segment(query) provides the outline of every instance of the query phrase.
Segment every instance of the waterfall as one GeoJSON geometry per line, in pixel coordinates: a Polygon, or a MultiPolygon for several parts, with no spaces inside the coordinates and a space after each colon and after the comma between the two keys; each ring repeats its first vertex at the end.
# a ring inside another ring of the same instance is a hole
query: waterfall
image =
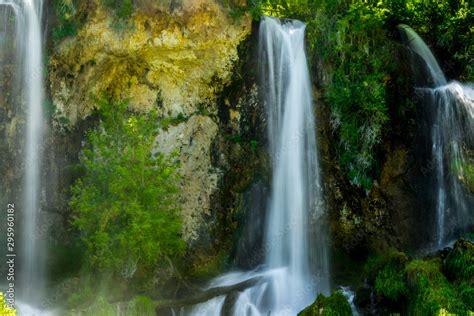
{"type": "Polygon", "coordinates": [[[404,40],[412,52],[412,63],[416,81],[418,94],[421,96],[426,107],[425,111],[430,128],[431,160],[433,167],[434,187],[432,191],[434,196],[433,202],[436,216],[435,223],[436,227],[433,241],[436,248],[441,248],[452,239],[460,237],[474,225],[473,215],[474,203],[472,194],[474,177],[474,90],[472,84],[463,84],[455,81],[448,83],[435,58],[427,46],[414,30],[402,24],[399,29],[404,40]]]}
{"type": "MultiPolygon", "coordinates": [[[[24,182],[22,192],[22,209],[18,210],[22,217],[18,251],[19,266],[20,270],[17,274],[20,283],[16,290],[19,294],[21,299],[37,303],[41,295],[44,283],[44,248],[41,244],[37,231],[39,220],[39,207],[42,128],[43,123],[42,104],[44,98],[43,93],[43,52],[41,25],[42,5],[42,0],[0,0],[0,8],[13,12],[16,28],[15,41],[17,53],[16,69],[20,87],[13,87],[14,91],[19,91],[21,103],[26,105],[26,117],[24,175],[24,182]]],[[[1,23],[12,23],[5,12],[1,23]]],[[[12,49],[7,46],[2,49],[12,49]]]]}
{"type": "Polygon", "coordinates": [[[325,211],[320,180],[311,85],[304,47],[305,24],[301,22],[264,17],[260,25],[259,38],[260,88],[263,93],[267,113],[269,148],[273,163],[273,176],[271,194],[266,219],[264,248],[265,256],[264,264],[253,271],[243,272],[236,271],[222,275],[211,282],[210,288],[229,286],[253,279],[257,280],[255,285],[226,296],[221,295],[187,310],[183,308],[180,314],[201,315],[294,315],[313,302],[318,292],[329,293],[329,270],[325,211]]]}
{"type": "Polygon", "coordinates": [[[321,292],[329,289],[326,238],[324,220],[325,210],[320,181],[318,157],[316,144],[311,82],[306,59],[304,42],[305,26],[302,22],[294,21],[281,24],[277,19],[265,18],[261,24],[259,43],[261,84],[265,94],[270,145],[270,152],[273,162],[273,176],[272,189],[266,233],[266,243],[270,246],[266,262],[268,268],[273,269],[287,267],[287,274],[284,281],[284,286],[276,286],[274,295],[275,303],[288,305],[294,298],[288,293],[296,293],[306,286],[314,272],[318,273],[318,279],[315,283],[321,292]],[[317,226],[316,234],[311,234],[311,229],[317,226]],[[317,266],[317,271],[311,268],[312,263],[317,266]]]}

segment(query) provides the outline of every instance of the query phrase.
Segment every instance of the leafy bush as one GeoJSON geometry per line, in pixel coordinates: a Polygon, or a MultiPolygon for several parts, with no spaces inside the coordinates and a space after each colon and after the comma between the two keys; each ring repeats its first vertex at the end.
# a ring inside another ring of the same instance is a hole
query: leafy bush
{"type": "Polygon", "coordinates": [[[183,253],[185,245],[180,236],[181,222],[177,212],[177,165],[172,159],[156,151],[154,143],[156,134],[157,120],[155,114],[141,115],[133,115],[127,111],[127,103],[110,104],[100,100],[101,118],[99,126],[87,133],[87,143],[81,152],[80,159],[85,174],[74,184],[72,191],[73,195],[70,204],[75,213],[74,223],[81,233],[81,238],[86,247],[85,261],[97,272],[108,272],[129,280],[137,273],[142,279],[150,279],[159,264],[183,253]]]}
{"type": "Polygon", "coordinates": [[[297,315],[301,316],[348,316],[352,315],[351,307],[349,303],[344,295],[341,291],[334,291],[329,297],[319,294],[315,302],[310,306],[306,308],[297,315]]]}

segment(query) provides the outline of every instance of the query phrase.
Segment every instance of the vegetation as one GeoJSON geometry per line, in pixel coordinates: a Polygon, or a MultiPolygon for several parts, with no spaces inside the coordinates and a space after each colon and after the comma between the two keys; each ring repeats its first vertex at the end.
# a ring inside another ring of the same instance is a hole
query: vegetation
{"type": "MultiPolygon", "coordinates": [[[[331,108],[332,126],[338,141],[336,148],[340,164],[353,184],[370,191],[374,179],[378,178],[381,147],[393,112],[412,116],[413,106],[410,93],[406,88],[406,76],[400,75],[399,71],[401,62],[397,56],[397,47],[400,47],[396,27],[400,23],[410,24],[442,57],[444,70],[453,77],[473,80],[473,68],[471,58],[473,54],[474,42],[473,30],[469,23],[474,17],[473,11],[469,9],[469,1],[426,1],[406,0],[384,1],[349,0],[255,0],[249,2],[244,6],[231,5],[232,15],[238,15],[248,11],[257,20],[262,14],[301,19],[307,23],[310,58],[315,68],[315,78],[324,90],[326,102],[331,108]]],[[[400,119],[408,122],[405,116],[400,119]]]]}
{"type": "Polygon", "coordinates": [[[57,19],[55,27],[52,32],[52,37],[54,41],[58,42],[67,37],[77,35],[78,30],[80,26],[80,22],[76,10],[75,1],[61,0],[54,0],[53,3],[54,6],[56,19],[57,19]]]}
{"type": "Polygon", "coordinates": [[[459,315],[465,315],[474,308],[472,298],[474,281],[474,244],[460,239],[448,253],[444,259],[436,257],[431,259],[410,261],[402,252],[392,252],[387,255],[370,259],[366,267],[369,280],[374,285],[375,293],[380,300],[388,302],[387,306],[392,308],[390,312],[407,313],[411,315],[436,315],[442,311],[459,315]]]}
{"type": "Polygon", "coordinates": [[[408,260],[404,253],[394,252],[384,258],[381,269],[378,272],[375,278],[375,293],[388,299],[394,302],[398,301],[408,294],[408,289],[405,283],[403,269],[408,260]]]}
{"type": "Polygon", "coordinates": [[[10,308],[6,302],[3,293],[0,292],[0,315],[5,316],[14,316],[16,315],[16,311],[15,310],[10,308]]]}
{"type": "Polygon", "coordinates": [[[117,18],[123,20],[129,18],[132,14],[134,9],[132,0],[104,0],[104,4],[109,8],[112,9],[115,14],[117,18]]]}
{"type": "Polygon", "coordinates": [[[443,267],[443,271],[447,278],[454,283],[458,290],[464,303],[468,306],[472,312],[474,309],[474,244],[465,240],[460,240],[456,242],[453,250],[449,253],[444,261],[443,267]]]}
{"type": "Polygon", "coordinates": [[[101,120],[99,126],[87,133],[87,145],[82,149],[80,161],[85,173],[75,184],[72,189],[73,196],[70,203],[75,213],[74,225],[78,228],[86,248],[85,259],[87,263],[94,271],[111,273],[115,276],[127,280],[134,278],[150,280],[158,266],[171,262],[173,258],[182,254],[185,248],[184,241],[180,238],[181,222],[177,212],[176,196],[177,192],[177,166],[172,157],[166,157],[155,149],[155,141],[157,121],[155,114],[133,115],[127,111],[127,103],[110,104],[105,101],[99,101],[101,120]]]}
{"type": "Polygon", "coordinates": [[[156,316],[155,305],[152,300],[146,297],[142,296],[137,296],[129,302],[127,308],[127,312],[126,314],[130,316],[156,316]]]}
{"type": "Polygon", "coordinates": [[[329,297],[319,294],[316,300],[312,305],[308,307],[298,314],[300,316],[348,316],[352,315],[351,307],[349,303],[346,298],[341,291],[334,291],[329,297]]]}

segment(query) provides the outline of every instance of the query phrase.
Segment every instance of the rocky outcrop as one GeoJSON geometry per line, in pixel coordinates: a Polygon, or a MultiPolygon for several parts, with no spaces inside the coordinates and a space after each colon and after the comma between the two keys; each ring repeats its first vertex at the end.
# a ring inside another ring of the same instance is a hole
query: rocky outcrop
{"type": "Polygon", "coordinates": [[[198,239],[203,217],[211,215],[211,196],[218,188],[218,181],[221,176],[220,171],[212,166],[211,155],[211,145],[218,132],[218,126],[212,119],[207,116],[196,115],[192,117],[187,121],[171,127],[161,132],[157,138],[158,150],[168,155],[176,153],[181,165],[181,190],[179,203],[184,224],[183,237],[189,242],[198,239]]]}
{"type": "MultiPolygon", "coordinates": [[[[56,131],[71,131],[78,134],[78,123],[85,120],[98,105],[94,99],[104,94],[111,100],[128,100],[132,111],[138,112],[157,111],[161,120],[162,128],[157,138],[157,149],[167,154],[175,154],[181,165],[180,204],[184,223],[183,236],[189,245],[211,243],[210,231],[215,222],[208,219],[215,216],[215,196],[223,193],[222,177],[226,171],[216,165],[214,147],[217,138],[222,139],[227,132],[238,133],[241,115],[237,106],[223,104],[226,109],[219,109],[219,99],[223,89],[231,83],[234,68],[239,58],[238,48],[248,36],[251,30],[250,18],[244,16],[238,20],[232,19],[225,8],[213,0],[184,1],[137,1],[131,17],[121,21],[99,1],[91,0],[77,10],[85,10],[87,18],[75,36],[65,39],[54,47],[49,63],[49,85],[54,111],[52,119],[56,131]],[[231,131],[222,130],[221,111],[229,112],[235,126],[231,131]]],[[[232,142],[227,141],[226,146],[217,150],[225,150],[232,142]]]]}
{"type": "Polygon", "coordinates": [[[189,115],[197,110],[198,104],[207,107],[210,112],[215,113],[216,107],[212,105],[223,86],[229,83],[234,63],[238,58],[237,47],[250,31],[250,20],[245,17],[236,22],[231,19],[225,9],[212,0],[188,1],[183,2],[170,11],[161,11],[162,6],[156,6],[154,11],[146,6],[149,1],[141,1],[134,14],[118,29],[116,17],[98,1],[89,1],[88,18],[75,37],[66,39],[55,48],[50,60],[49,73],[50,87],[56,118],[66,118],[66,126],[74,125],[77,121],[87,117],[96,106],[94,98],[104,93],[115,99],[129,99],[133,110],[144,112],[157,107],[161,115],[166,116],[189,115]]]}

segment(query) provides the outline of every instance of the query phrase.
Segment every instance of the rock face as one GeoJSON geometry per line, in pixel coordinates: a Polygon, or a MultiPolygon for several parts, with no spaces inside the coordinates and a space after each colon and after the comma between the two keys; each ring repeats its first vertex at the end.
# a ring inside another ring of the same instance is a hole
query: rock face
{"type": "Polygon", "coordinates": [[[181,185],[181,199],[179,203],[184,223],[184,227],[183,236],[188,243],[195,241],[200,237],[200,232],[203,216],[211,216],[211,195],[217,191],[218,187],[218,181],[220,177],[220,170],[212,166],[211,155],[211,145],[218,132],[218,126],[210,117],[197,115],[192,117],[187,121],[161,132],[157,138],[158,150],[166,154],[171,154],[175,151],[182,166],[181,171],[182,176],[181,185]]]}
{"type": "Polygon", "coordinates": [[[224,111],[232,114],[237,132],[240,125],[239,109],[232,109],[230,102],[225,110],[219,109],[218,99],[224,87],[230,84],[234,68],[239,58],[238,49],[251,32],[250,18],[246,17],[234,21],[224,7],[212,0],[154,1],[137,1],[132,17],[120,21],[109,8],[104,7],[99,0],[91,0],[82,8],[87,16],[76,36],[65,39],[54,47],[49,63],[49,85],[54,111],[52,120],[56,129],[77,133],[78,125],[86,119],[97,105],[94,99],[105,93],[107,97],[116,100],[129,100],[131,110],[142,113],[155,109],[163,121],[168,120],[173,122],[162,128],[157,138],[157,149],[167,154],[176,154],[181,164],[180,172],[182,177],[180,204],[184,221],[183,236],[189,245],[201,243],[210,244],[211,223],[205,220],[213,216],[213,198],[222,192],[223,171],[213,162],[213,145],[217,137],[225,134],[219,114],[224,111]]]}
{"type": "MultiPolygon", "coordinates": [[[[55,50],[51,56],[49,70],[50,87],[56,118],[64,117],[70,126],[89,115],[96,105],[93,98],[105,93],[116,99],[129,99],[132,108],[137,111],[147,111],[158,106],[161,114],[175,116],[179,114],[188,115],[196,111],[198,104],[209,105],[214,102],[217,94],[225,84],[229,83],[234,63],[238,58],[237,47],[250,31],[250,20],[244,16],[239,22],[234,22],[225,10],[212,0],[186,1],[176,5],[173,9],[163,10],[163,5],[153,5],[154,9],[149,7],[149,1],[140,1],[135,13],[119,27],[113,13],[97,0],[89,3],[86,9],[88,18],[75,37],[64,40],[55,50]]],[[[210,112],[216,111],[215,107],[210,106],[210,112]]]]}

